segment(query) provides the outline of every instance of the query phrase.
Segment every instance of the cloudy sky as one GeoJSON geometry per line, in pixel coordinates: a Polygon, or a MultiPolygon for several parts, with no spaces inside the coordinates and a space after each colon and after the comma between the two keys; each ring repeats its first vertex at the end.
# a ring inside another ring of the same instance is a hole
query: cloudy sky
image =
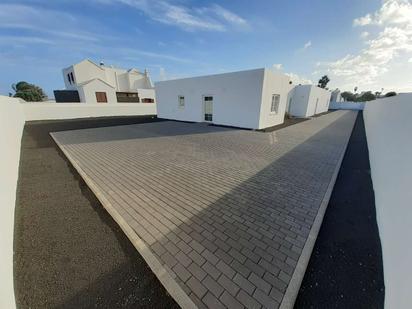
{"type": "Polygon", "coordinates": [[[208,1],[204,0],[34,0],[2,0],[0,4],[0,94],[8,94],[12,83],[23,80],[40,85],[51,95],[53,89],[63,89],[61,69],[86,58],[99,62],[127,68],[134,67],[141,69],[147,68],[155,81],[173,78],[239,70],[260,67],[270,67],[290,75],[296,83],[316,82],[323,74],[328,74],[331,80],[329,87],[351,90],[356,86],[361,90],[412,91],[412,0],[313,0],[309,1],[239,0],[208,1]]]}

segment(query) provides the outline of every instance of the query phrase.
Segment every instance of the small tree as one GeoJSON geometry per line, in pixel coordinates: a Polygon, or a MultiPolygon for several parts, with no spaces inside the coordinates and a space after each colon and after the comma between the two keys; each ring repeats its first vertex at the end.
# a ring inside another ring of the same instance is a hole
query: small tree
{"type": "Polygon", "coordinates": [[[391,91],[393,92],[389,92],[385,94],[385,97],[390,97],[398,95],[396,94],[398,93],[391,91]]]}
{"type": "Polygon", "coordinates": [[[17,83],[12,85],[12,87],[15,92],[14,97],[18,97],[23,99],[26,101],[36,102],[43,101],[48,98],[44,91],[40,87],[33,84],[28,83],[24,81],[21,81],[17,83]]]}
{"type": "Polygon", "coordinates": [[[319,80],[318,85],[318,87],[322,88],[326,88],[326,87],[330,80],[328,76],[326,75],[325,75],[319,80]]]}
{"type": "Polygon", "coordinates": [[[357,99],[358,102],[362,102],[371,101],[376,99],[376,96],[370,91],[366,91],[368,92],[365,92],[359,97],[357,99]]]}
{"type": "Polygon", "coordinates": [[[353,102],[356,100],[356,96],[351,92],[350,91],[346,91],[342,93],[341,94],[342,98],[346,101],[353,102]]]}

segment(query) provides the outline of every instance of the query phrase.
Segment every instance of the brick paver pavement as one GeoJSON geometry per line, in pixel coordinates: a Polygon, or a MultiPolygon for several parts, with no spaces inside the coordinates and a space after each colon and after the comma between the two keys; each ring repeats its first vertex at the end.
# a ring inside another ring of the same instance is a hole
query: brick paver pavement
{"type": "MultiPolygon", "coordinates": [[[[113,207],[135,233],[177,284],[198,307],[221,308],[277,308],[281,303],[332,177],[345,148],[356,117],[356,112],[338,111],[273,132],[266,133],[179,122],[165,122],[80,130],[52,133],[55,140],[79,171],[91,179],[94,191],[105,206],[113,207]]],[[[154,270],[159,277],[159,269],[154,270]]]]}

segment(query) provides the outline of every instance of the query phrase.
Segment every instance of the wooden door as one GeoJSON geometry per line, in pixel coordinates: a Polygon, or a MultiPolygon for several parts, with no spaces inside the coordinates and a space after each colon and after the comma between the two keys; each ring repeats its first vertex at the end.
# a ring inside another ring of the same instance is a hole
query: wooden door
{"type": "Polygon", "coordinates": [[[96,99],[98,103],[107,103],[108,101],[107,102],[107,97],[106,92],[96,92],[96,99]]]}

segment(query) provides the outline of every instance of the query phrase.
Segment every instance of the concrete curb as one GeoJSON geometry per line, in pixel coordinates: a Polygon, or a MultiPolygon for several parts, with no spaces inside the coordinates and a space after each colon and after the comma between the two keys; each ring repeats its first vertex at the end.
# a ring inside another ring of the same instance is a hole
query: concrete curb
{"type": "Polygon", "coordinates": [[[351,132],[348,136],[341,155],[333,173],[327,189],[321,203],[317,214],[297,264],[281,303],[279,309],[293,309],[294,305],[296,299],[304,276],[317,238],[333,189],[342,164],[351,135],[356,121],[357,111],[356,112],[355,121],[353,122],[351,132]]]}
{"type": "Polygon", "coordinates": [[[154,255],[133,229],[127,223],[98,189],[93,182],[64,148],[65,147],[60,147],[52,132],[50,135],[58,147],[62,151],[73,166],[107,211],[120,227],[149,266],[158,279],[181,308],[187,309],[198,308],[195,304],[178,284],[171,276],[166,269],[154,255]]]}

